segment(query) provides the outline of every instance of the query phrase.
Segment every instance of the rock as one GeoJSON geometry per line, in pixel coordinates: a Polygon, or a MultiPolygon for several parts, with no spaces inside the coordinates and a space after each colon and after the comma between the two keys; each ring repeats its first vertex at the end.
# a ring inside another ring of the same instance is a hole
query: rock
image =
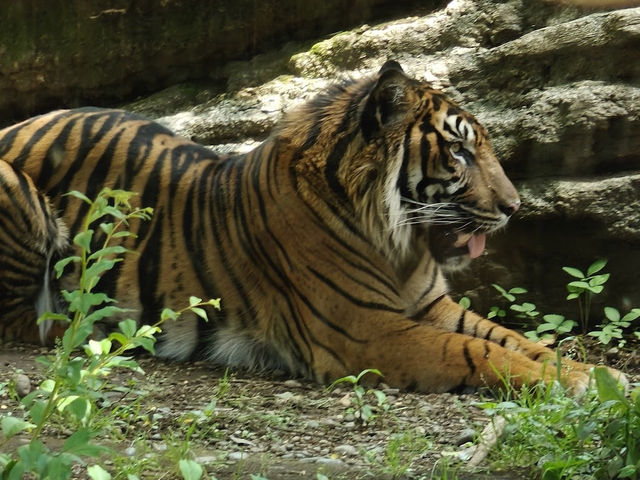
{"type": "Polygon", "coordinates": [[[302,384],[298,381],[294,379],[288,379],[290,380],[285,380],[283,383],[284,386],[288,388],[301,388],[302,386],[302,384]]]}
{"type": "Polygon", "coordinates": [[[605,352],[605,356],[609,361],[617,359],[619,357],[620,351],[617,347],[612,347],[605,352]]]}
{"type": "Polygon", "coordinates": [[[20,373],[15,375],[14,379],[15,387],[16,394],[21,398],[25,397],[25,396],[31,392],[31,382],[28,376],[24,374],[20,373]]]}
{"type": "Polygon", "coordinates": [[[336,458],[336,459],[329,457],[315,457],[317,458],[313,459],[315,463],[322,465],[333,467],[340,467],[344,465],[344,461],[341,460],[336,458]]]}
{"type": "Polygon", "coordinates": [[[250,456],[245,452],[230,452],[227,458],[233,461],[245,460],[250,456]]]}
{"type": "Polygon", "coordinates": [[[454,445],[459,446],[469,442],[473,442],[476,436],[476,431],[471,428],[466,428],[457,436],[454,442],[454,445]]]}
{"type": "Polygon", "coordinates": [[[335,452],[336,452],[342,455],[349,456],[354,456],[358,455],[359,452],[357,448],[351,445],[346,444],[342,444],[340,445],[339,445],[334,448],[335,452]]]}

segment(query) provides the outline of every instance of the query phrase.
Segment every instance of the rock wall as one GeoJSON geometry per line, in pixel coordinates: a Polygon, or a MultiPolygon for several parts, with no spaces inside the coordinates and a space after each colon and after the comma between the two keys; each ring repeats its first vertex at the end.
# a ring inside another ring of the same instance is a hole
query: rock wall
{"type": "MultiPolygon", "coordinates": [[[[291,29],[268,31],[277,21],[277,13],[251,9],[255,1],[242,6],[245,35],[195,17],[189,31],[206,32],[197,42],[187,35],[168,38],[161,27],[144,42],[162,47],[147,49],[106,39],[115,61],[130,56],[134,70],[111,71],[74,52],[68,55],[81,67],[85,77],[72,84],[85,100],[91,91],[117,95],[135,90],[138,81],[150,86],[187,79],[191,72],[206,71],[209,77],[224,81],[226,93],[221,95],[218,82],[181,83],[125,106],[158,120],[184,135],[221,150],[246,150],[265,137],[283,113],[342,76],[375,72],[388,57],[399,60],[411,75],[429,80],[475,114],[489,130],[498,155],[521,191],[524,206],[508,228],[490,239],[488,252],[467,271],[452,278],[454,292],[472,297],[472,307],[483,314],[496,301],[490,283],[526,287],[541,311],[572,314],[564,299],[564,285],[568,280],[561,266],[585,267],[596,258],[608,258],[611,275],[606,303],[623,309],[640,305],[640,182],[640,7],[615,10],[592,10],[539,0],[455,0],[437,11],[414,8],[411,16],[339,33],[312,45],[284,41],[291,29]],[[222,63],[216,54],[235,48],[239,56],[256,53],[257,38],[266,38],[262,53],[245,60],[222,63]],[[181,59],[189,59],[189,65],[162,57],[167,48],[181,59]],[[98,72],[106,72],[111,84],[93,81],[98,72]],[[213,34],[222,32],[229,38],[214,41],[213,34]],[[184,49],[192,42],[195,50],[188,55],[184,49]]],[[[7,87],[7,74],[0,74],[0,101],[24,111],[22,92],[29,98],[55,98],[55,86],[70,80],[46,77],[41,82],[22,66],[11,72],[12,87],[7,87]]],[[[84,11],[95,25],[118,21],[123,31],[138,28],[119,13],[84,11]]],[[[354,12],[338,8],[324,17],[303,10],[311,19],[342,17],[353,18],[354,12]]],[[[161,8],[189,7],[190,1],[166,0],[161,8]]],[[[301,8],[302,3],[289,0],[283,8],[301,8]]],[[[5,53],[0,58],[0,72],[8,69],[5,53]]],[[[375,7],[379,2],[353,2],[357,11],[366,3],[375,7]]],[[[211,12],[208,17],[222,21],[211,12]]]]}
{"type": "Polygon", "coordinates": [[[148,93],[185,80],[218,78],[218,73],[225,62],[250,57],[293,40],[302,40],[336,31],[383,15],[387,16],[418,2],[410,0],[326,0],[319,2],[296,0],[218,0],[214,1],[184,0],[9,0],[0,4],[0,123],[6,123],[56,107],[89,104],[106,104],[139,94],[148,93]]]}

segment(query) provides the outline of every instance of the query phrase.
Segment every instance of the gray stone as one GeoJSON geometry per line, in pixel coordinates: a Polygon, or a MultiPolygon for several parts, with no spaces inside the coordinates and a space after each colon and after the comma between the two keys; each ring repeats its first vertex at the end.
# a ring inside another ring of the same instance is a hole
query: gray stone
{"type": "Polygon", "coordinates": [[[28,376],[24,374],[20,373],[15,375],[14,381],[16,394],[21,398],[24,397],[31,392],[31,382],[28,376]]]}
{"type": "Polygon", "coordinates": [[[335,447],[334,450],[338,453],[342,455],[349,456],[354,456],[358,455],[359,452],[357,448],[351,445],[346,444],[342,444],[335,447]]]}

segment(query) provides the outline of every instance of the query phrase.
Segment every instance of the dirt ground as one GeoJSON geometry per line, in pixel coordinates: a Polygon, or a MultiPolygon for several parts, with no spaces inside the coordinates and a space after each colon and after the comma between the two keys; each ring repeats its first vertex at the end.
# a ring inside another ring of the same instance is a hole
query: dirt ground
{"type": "MultiPolygon", "coordinates": [[[[194,459],[204,466],[210,476],[219,479],[318,479],[325,475],[330,479],[395,478],[530,479],[528,472],[489,472],[487,468],[471,471],[459,458],[472,452],[472,439],[491,421],[477,405],[484,397],[477,393],[456,395],[403,393],[383,385],[378,387],[386,394],[386,405],[371,423],[363,425],[354,413],[352,388],[345,384],[330,392],[322,386],[302,380],[287,379],[277,374],[259,375],[237,372],[229,373],[204,363],[168,363],[149,356],[141,356],[137,359],[145,374],[121,371],[113,376],[104,407],[109,410],[108,443],[138,464],[136,473],[143,478],[179,478],[167,458],[179,458],[189,448],[194,459]]],[[[0,373],[4,382],[13,382],[18,372],[26,375],[33,386],[43,379],[41,368],[34,360],[38,356],[50,352],[45,348],[8,343],[0,345],[0,373]]],[[[635,353],[608,354],[608,362],[635,373],[631,380],[639,381],[640,361],[635,353]]],[[[19,408],[10,388],[4,388],[0,397],[0,409],[4,415],[19,408]]],[[[47,430],[45,441],[54,442],[70,434],[64,427],[47,430]]],[[[107,470],[123,469],[121,460],[106,459],[103,465],[107,470]]],[[[371,394],[366,401],[375,407],[377,400],[371,394]]]]}

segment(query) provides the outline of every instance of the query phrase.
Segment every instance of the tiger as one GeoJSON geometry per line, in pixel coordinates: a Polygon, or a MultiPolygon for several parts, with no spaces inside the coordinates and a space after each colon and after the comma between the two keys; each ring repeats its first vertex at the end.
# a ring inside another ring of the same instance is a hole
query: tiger
{"type": "MultiPolygon", "coordinates": [[[[134,204],[154,208],[151,221],[132,221],[130,228],[135,235],[121,240],[134,253],[103,276],[100,287],[141,324],[155,324],[163,307],[180,308],[190,296],[222,299],[222,309],[207,308],[208,322],[191,312],[163,325],[156,347],[157,356],[181,362],[197,358],[237,368],[278,370],[326,384],[341,377],[370,368],[380,369],[387,385],[409,391],[442,392],[473,388],[552,382],[558,378],[570,391],[585,391],[592,366],[565,358],[558,367],[554,351],[460,306],[449,294],[445,274],[462,268],[485,251],[487,235],[503,228],[520,207],[520,197],[495,156],[486,131],[476,118],[429,83],[410,77],[396,61],[388,60],[376,74],[342,80],[285,115],[265,140],[249,153],[220,155],[136,114],[120,110],[89,107],[56,111],[23,121],[0,132],[0,336],[5,339],[48,339],[56,329],[37,330],[34,320],[48,309],[65,310],[57,293],[61,282],[73,282],[68,273],[58,281],[52,273],[52,263],[74,250],[69,239],[79,231],[89,206],[66,192],[77,190],[92,198],[104,187],[138,192],[134,204]]],[[[625,375],[611,369],[623,382],[625,375]]]]}

